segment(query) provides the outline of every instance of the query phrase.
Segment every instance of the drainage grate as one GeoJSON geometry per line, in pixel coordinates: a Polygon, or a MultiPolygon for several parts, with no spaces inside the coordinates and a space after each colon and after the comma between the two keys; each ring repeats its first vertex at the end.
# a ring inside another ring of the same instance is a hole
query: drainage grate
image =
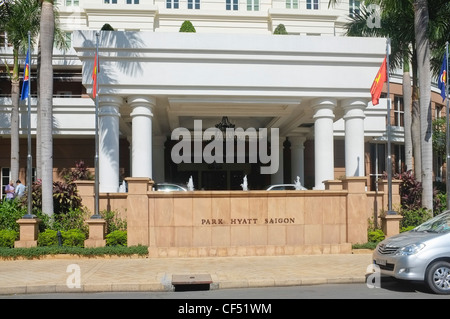
{"type": "Polygon", "coordinates": [[[175,288],[175,291],[194,291],[209,290],[212,282],[211,276],[208,274],[185,274],[181,275],[172,275],[172,284],[175,288]]]}

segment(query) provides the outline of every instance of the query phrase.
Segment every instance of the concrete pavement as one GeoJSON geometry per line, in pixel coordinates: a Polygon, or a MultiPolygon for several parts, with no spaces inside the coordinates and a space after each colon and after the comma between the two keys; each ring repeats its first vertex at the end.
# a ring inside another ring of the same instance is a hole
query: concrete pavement
{"type": "Polygon", "coordinates": [[[159,291],[174,291],[173,278],[186,278],[194,283],[210,278],[210,289],[242,288],[323,284],[332,283],[348,283],[365,282],[366,269],[371,263],[371,251],[361,253],[316,255],[262,256],[242,257],[170,258],[121,257],[102,258],[67,256],[47,257],[36,260],[0,260],[0,295],[11,294],[69,292],[159,291]]]}

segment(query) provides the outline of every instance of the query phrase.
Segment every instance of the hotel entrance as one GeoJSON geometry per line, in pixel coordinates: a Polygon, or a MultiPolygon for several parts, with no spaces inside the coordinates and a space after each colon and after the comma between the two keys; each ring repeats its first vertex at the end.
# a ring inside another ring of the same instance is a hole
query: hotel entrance
{"type": "MultiPolygon", "coordinates": [[[[192,175],[195,190],[242,190],[241,185],[245,176],[247,176],[248,186],[250,190],[259,190],[263,189],[270,184],[271,175],[260,173],[261,166],[267,166],[262,164],[258,161],[257,163],[249,163],[248,155],[245,159],[245,163],[213,163],[209,164],[205,162],[197,163],[192,159],[191,163],[181,163],[177,164],[172,161],[171,156],[171,151],[173,146],[177,141],[167,140],[165,150],[165,174],[166,180],[163,182],[168,182],[186,185],[192,175]]],[[[206,143],[202,143],[204,148],[206,143]]],[[[159,183],[164,181],[155,181],[159,183]]]]}

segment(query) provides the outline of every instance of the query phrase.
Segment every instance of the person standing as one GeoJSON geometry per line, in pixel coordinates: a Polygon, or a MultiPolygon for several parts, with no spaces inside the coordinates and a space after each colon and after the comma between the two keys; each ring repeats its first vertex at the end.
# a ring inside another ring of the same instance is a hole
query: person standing
{"type": "Polygon", "coordinates": [[[18,180],[16,181],[15,196],[17,198],[19,198],[23,196],[25,192],[25,186],[22,184],[20,180],[18,180]]]}
{"type": "Polygon", "coordinates": [[[5,186],[6,200],[10,200],[14,199],[15,191],[14,185],[12,179],[9,184],[5,186]]]}

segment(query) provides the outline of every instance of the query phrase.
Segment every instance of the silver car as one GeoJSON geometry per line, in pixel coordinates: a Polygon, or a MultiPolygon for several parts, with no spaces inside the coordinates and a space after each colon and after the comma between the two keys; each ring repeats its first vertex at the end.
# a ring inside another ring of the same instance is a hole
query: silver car
{"type": "Polygon", "coordinates": [[[410,231],[402,233],[388,238],[380,242],[373,253],[373,263],[379,267],[381,274],[391,276],[399,279],[424,282],[432,292],[440,294],[450,294],[450,211],[446,211],[434,217],[410,231]]]}
{"type": "MultiPolygon", "coordinates": [[[[296,190],[297,188],[298,187],[294,184],[275,184],[267,187],[266,190],[270,191],[271,190],[296,190]]],[[[306,190],[308,189],[300,185],[299,191],[300,190],[306,190]]]]}
{"type": "Polygon", "coordinates": [[[155,191],[162,191],[166,192],[179,191],[187,191],[187,187],[184,186],[179,184],[171,183],[158,183],[153,186],[153,187],[155,191]]]}

